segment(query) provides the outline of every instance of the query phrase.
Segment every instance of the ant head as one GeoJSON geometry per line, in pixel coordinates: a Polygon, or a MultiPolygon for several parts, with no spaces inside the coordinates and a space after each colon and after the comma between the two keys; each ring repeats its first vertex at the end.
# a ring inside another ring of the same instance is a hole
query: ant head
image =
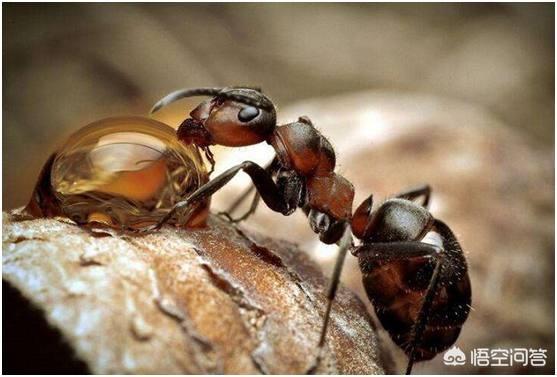
{"type": "Polygon", "coordinates": [[[190,114],[190,118],[183,122],[178,131],[178,136],[184,143],[193,143],[200,146],[216,144],[227,146],[244,146],[256,144],[268,139],[276,127],[276,113],[273,103],[257,89],[237,87],[229,88],[202,88],[181,90],[171,93],[158,102],[151,111],[152,113],[169,104],[179,99],[192,96],[205,95],[214,97],[201,103],[190,114]]]}

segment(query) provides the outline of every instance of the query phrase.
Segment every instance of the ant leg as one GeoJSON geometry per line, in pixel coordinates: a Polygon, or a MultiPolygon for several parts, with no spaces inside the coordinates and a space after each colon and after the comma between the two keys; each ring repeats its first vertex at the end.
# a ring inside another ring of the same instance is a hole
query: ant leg
{"type": "Polygon", "coordinates": [[[399,193],[394,197],[398,198],[410,200],[412,201],[419,197],[423,196],[423,200],[422,205],[423,207],[428,208],[431,194],[431,187],[426,184],[425,185],[399,193]]]}
{"type": "Polygon", "coordinates": [[[234,219],[233,220],[234,223],[238,223],[245,220],[255,213],[261,199],[261,195],[257,191],[253,197],[252,202],[248,211],[238,218],[234,219]]]}
{"type": "Polygon", "coordinates": [[[436,292],[439,279],[439,275],[442,265],[441,260],[437,260],[435,267],[419,312],[418,317],[412,329],[410,337],[410,348],[409,359],[406,371],[406,375],[410,375],[413,367],[415,350],[418,345],[424,330],[431,306],[436,292]]]}
{"type": "Polygon", "coordinates": [[[411,330],[409,343],[409,347],[405,351],[409,358],[406,374],[411,374],[415,356],[415,351],[420,342],[438,286],[439,278],[439,273],[442,267],[443,258],[441,248],[430,244],[418,241],[400,241],[396,242],[372,243],[363,245],[357,248],[354,253],[359,259],[359,263],[363,273],[377,262],[388,262],[398,260],[403,260],[414,257],[432,257],[436,259],[435,267],[422,302],[420,310],[411,330]]]}
{"type": "Polygon", "coordinates": [[[248,188],[234,201],[224,213],[230,214],[236,210],[245,200],[247,197],[255,191],[255,186],[250,181],[250,184],[248,188]]]}
{"type": "MultiPolygon", "coordinates": [[[[170,219],[178,209],[185,208],[190,204],[203,199],[212,195],[225,185],[241,170],[248,174],[251,178],[258,192],[268,207],[272,210],[287,215],[291,214],[296,208],[295,204],[285,196],[272,179],[272,175],[263,168],[251,161],[246,161],[229,169],[200,187],[187,198],[175,204],[172,208],[152,229],[158,229],[170,219]]],[[[293,191],[302,191],[302,181],[292,180],[290,189],[293,191]]]]}
{"type": "MultiPolygon", "coordinates": [[[[230,209],[227,211],[219,212],[218,215],[224,216],[229,222],[233,223],[237,223],[241,222],[245,220],[255,213],[261,198],[260,193],[256,192],[252,200],[250,207],[246,213],[237,218],[233,218],[230,214],[230,209]]],[[[246,197],[253,191],[255,190],[255,186],[252,185],[242,196],[244,196],[244,198],[240,198],[242,200],[246,197]]]]}
{"type": "Polygon", "coordinates": [[[387,262],[417,257],[435,256],[441,253],[442,249],[438,246],[423,242],[417,241],[396,241],[394,242],[382,242],[363,244],[354,249],[353,255],[359,258],[361,267],[365,270],[367,265],[378,261],[381,262],[387,262]]]}
{"type": "Polygon", "coordinates": [[[327,304],[321,330],[316,359],[312,365],[308,370],[307,374],[314,374],[321,360],[323,346],[324,346],[332,307],[339,283],[344,262],[348,249],[353,245],[353,241],[350,229],[351,228],[347,227],[343,236],[338,243],[339,247],[334,269],[327,291],[327,304]]]}
{"type": "MultiPolygon", "coordinates": [[[[242,204],[242,202],[256,189],[252,181],[249,186],[232,204],[226,211],[220,212],[219,211],[218,215],[222,215],[232,222],[237,223],[247,219],[254,213],[258,205],[261,198],[257,191],[252,200],[252,202],[248,211],[238,218],[233,218],[231,214],[242,204]]],[[[271,174],[274,174],[277,169],[278,165],[278,160],[276,156],[265,166],[265,170],[271,174]]]]}
{"type": "Polygon", "coordinates": [[[206,157],[211,166],[210,171],[209,169],[208,176],[209,176],[214,172],[215,164],[214,154],[212,152],[209,148],[210,147],[205,147],[201,149],[203,149],[206,157]]]}

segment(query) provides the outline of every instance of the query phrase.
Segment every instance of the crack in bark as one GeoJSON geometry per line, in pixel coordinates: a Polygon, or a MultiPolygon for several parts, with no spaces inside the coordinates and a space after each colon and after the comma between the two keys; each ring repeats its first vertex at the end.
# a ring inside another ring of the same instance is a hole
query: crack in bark
{"type": "Polygon", "coordinates": [[[299,287],[302,292],[308,299],[311,303],[315,305],[316,301],[314,297],[303,285],[304,280],[300,276],[297,272],[284,263],[282,257],[275,254],[270,250],[266,247],[260,246],[250,237],[236,226],[235,227],[236,232],[245,240],[249,243],[249,247],[254,253],[257,256],[264,261],[269,263],[277,267],[283,268],[287,273],[294,283],[299,287]]]}
{"type": "Polygon", "coordinates": [[[13,244],[18,244],[27,241],[47,241],[46,239],[39,237],[27,237],[20,235],[14,238],[8,238],[6,241],[13,244]]]}
{"type": "Polygon", "coordinates": [[[264,313],[261,309],[252,304],[246,299],[245,295],[241,289],[235,286],[229,281],[222,276],[215,272],[213,268],[207,263],[203,262],[201,266],[207,273],[213,285],[230,296],[232,300],[242,308],[246,310],[259,312],[264,313]]]}
{"type": "Polygon", "coordinates": [[[283,261],[281,257],[273,253],[267,248],[260,246],[254,241],[244,232],[235,226],[234,227],[237,233],[244,239],[249,242],[249,247],[254,253],[257,257],[266,262],[277,267],[286,268],[286,266],[283,261]]]}
{"type": "Polygon", "coordinates": [[[195,349],[193,356],[197,367],[202,371],[206,373],[210,373],[223,374],[223,366],[217,351],[211,342],[196,331],[194,326],[184,308],[177,305],[173,300],[166,296],[160,291],[155,270],[150,270],[149,275],[151,282],[153,293],[153,299],[157,307],[162,313],[176,321],[181,328],[184,335],[193,341],[192,344],[195,349]]]}
{"type": "Polygon", "coordinates": [[[216,271],[210,264],[206,262],[202,252],[198,249],[194,248],[202,260],[201,266],[206,272],[212,284],[217,288],[229,296],[232,301],[237,305],[240,316],[246,328],[253,338],[257,339],[257,344],[252,351],[250,356],[254,365],[259,372],[263,374],[268,374],[268,369],[263,361],[258,358],[258,350],[265,346],[262,333],[267,319],[266,313],[260,308],[249,301],[242,289],[236,286],[230,281],[216,271]]]}
{"type": "MultiPolygon", "coordinates": [[[[308,291],[309,290],[305,287],[304,286],[303,282],[300,278],[300,281],[295,281],[295,283],[308,299],[314,306],[318,303],[317,302],[314,295],[308,291]]],[[[294,272],[292,272],[292,273],[298,275],[294,272]]]]}
{"type": "Polygon", "coordinates": [[[89,259],[85,257],[82,255],[79,260],[80,266],[84,267],[97,266],[104,266],[104,263],[101,262],[94,259],[89,259]]]}
{"type": "MultiPolygon", "coordinates": [[[[221,359],[213,344],[206,338],[197,332],[194,325],[186,311],[186,309],[179,305],[161,291],[158,282],[158,278],[155,270],[150,269],[148,274],[151,281],[152,297],[158,309],[164,314],[176,321],[180,326],[184,335],[191,339],[193,345],[196,350],[193,352],[194,358],[199,369],[207,373],[222,373],[223,367],[221,359]],[[199,358],[202,354],[202,359],[199,358]]],[[[118,238],[136,247],[145,247],[132,238],[125,234],[118,238]]]]}

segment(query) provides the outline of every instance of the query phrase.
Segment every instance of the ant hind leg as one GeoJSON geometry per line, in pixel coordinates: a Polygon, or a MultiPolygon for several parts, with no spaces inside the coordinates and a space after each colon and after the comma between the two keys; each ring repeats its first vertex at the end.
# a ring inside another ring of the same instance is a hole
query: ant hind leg
{"type": "Polygon", "coordinates": [[[426,243],[418,241],[399,241],[395,242],[386,242],[365,244],[358,247],[354,253],[358,258],[363,273],[366,274],[366,266],[372,266],[379,262],[389,262],[417,257],[430,257],[435,259],[435,266],[423,299],[422,304],[411,330],[408,345],[405,350],[409,358],[406,374],[410,374],[415,360],[415,353],[420,344],[422,335],[430,313],[432,303],[438,288],[439,276],[442,267],[443,257],[439,247],[426,243]]]}
{"type": "Polygon", "coordinates": [[[415,351],[421,339],[430,311],[438,287],[439,275],[442,265],[442,260],[437,260],[434,270],[423,300],[421,308],[418,314],[418,318],[414,324],[410,338],[409,350],[410,349],[408,362],[406,372],[407,376],[411,374],[414,361],[415,351]]]}
{"type": "Polygon", "coordinates": [[[431,192],[431,187],[427,184],[421,186],[401,192],[395,196],[397,198],[410,200],[412,201],[420,197],[423,197],[422,207],[428,208],[430,200],[431,192]]]}

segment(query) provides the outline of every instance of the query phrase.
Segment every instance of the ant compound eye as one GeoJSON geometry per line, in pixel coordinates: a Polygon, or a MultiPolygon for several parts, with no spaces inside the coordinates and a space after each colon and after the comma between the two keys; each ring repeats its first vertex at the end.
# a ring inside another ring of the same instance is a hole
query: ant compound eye
{"type": "MultiPolygon", "coordinates": [[[[102,120],[83,128],[73,135],[57,153],[51,167],[50,176],[50,189],[59,200],[61,212],[68,214],[77,224],[84,224],[92,220],[138,229],[160,220],[177,203],[199,188],[207,179],[207,172],[200,154],[195,146],[180,143],[173,128],[151,119],[136,117],[120,117],[102,120]]],[[[194,211],[204,204],[200,202],[192,204],[189,209],[194,211]]]]}
{"type": "Polygon", "coordinates": [[[244,107],[238,114],[238,119],[243,122],[248,122],[252,120],[257,117],[260,113],[259,109],[255,107],[247,106],[249,107],[244,107]]]}

